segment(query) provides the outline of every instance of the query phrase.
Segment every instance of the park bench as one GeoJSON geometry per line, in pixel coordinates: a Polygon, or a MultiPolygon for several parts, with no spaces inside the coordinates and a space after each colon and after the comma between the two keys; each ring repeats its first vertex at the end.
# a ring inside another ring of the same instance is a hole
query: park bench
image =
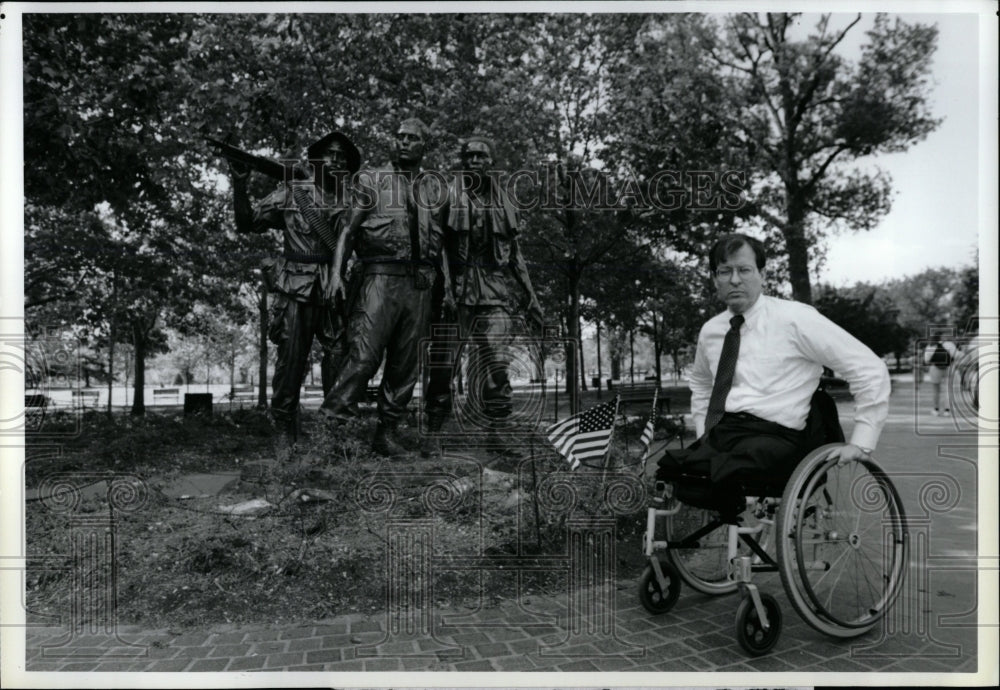
{"type": "Polygon", "coordinates": [[[153,400],[154,404],[163,404],[168,397],[175,403],[179,402],[180,389],[176,388],[162,388],[160,389],[154,389],[153,394],[153,400]]]}
{"type": "Polygon", "coordinates": [[[36,394],[25,394],[25,408],[45,408],[49,405],[50,400],[46,395],[34,393],[36,394]]]}
{"type": "Polygon", "coordinates": [[[322,385],[308,384],[303,387],[303,391],[302,398],[308,398],[323,397],[323,389],[322,385]]]}
{"type": "MultiPolygon", "coordinates": [[[[669,442],[673,439],[677,439],[683,449],[684,443],[684,415],[671,413],[671,398],[659,384],[656,380],[646,381],[616,386],[609,380],[609,390],[620,396],[619,413],[623,419],[623,423],[627,424],[628,414],[639,415],[644,419],[648,419],[649,412],[654,396],[658,390],[656,410],[657,417],[667,417],[672,421],[676,429],[675,433],[665,440],[669,442]]],[[[626,446],[629,438],[626,438],[626,446]]]]}
{"type": "Polygon", "coordinates": [[[99,391],[83,390],[72,390],[71,394],[74,401],[80,401],[81,406],[88,407],[88,403],[93,406],[97,405],[100,395],[99,391]]]}
{"type": "Polygon", "coordinates": [[[245,384],[232,386],[230,392],[225,396],[232,402],[255,401],[257,397],[256,388],[252,385],[247,385],[245,384]]]}
{"type": "Polygon", "coordinates": [[[614,386],[609,383],[609,390],[620,396],[620,403],[622,411],[629,410],[636,411],[638,406],[644,404],[651,404],[655,393],[659,392],[657,400],[657,413],[662,414],[665,405],[667,414],[670,415],[670,400],[664,394],[663,390],[658,382],[654,380],[614,386]]]}

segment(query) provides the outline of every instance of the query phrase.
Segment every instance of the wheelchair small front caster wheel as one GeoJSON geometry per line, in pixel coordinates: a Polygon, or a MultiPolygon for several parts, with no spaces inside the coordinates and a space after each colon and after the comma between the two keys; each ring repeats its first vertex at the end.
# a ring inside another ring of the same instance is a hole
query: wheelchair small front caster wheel
{"type": "Polygon", "coordinates": [[[676,568],[670,563],[666,561],[659,561],[660,569],[666,581],[667,586],[665,591],[661,586],[652,565],[647,565],[643,572],[639,581],[638,591],[639,601],[646,610],[654,615],[666,613],[674,607],[680,595],[681,581],[676,568]]]}
{"type": "Polygon", "coordinates": [[[780,635],[782,622],[781,610],[775,598],[769,594],[761,593],[760,597],[766,613],[769,627],[765,630],[751,595],[744,596],[737,610],[735,631],[737,640],[740,645],[745,651],[754,656],[764,655],[774,647],[780,635]]]}

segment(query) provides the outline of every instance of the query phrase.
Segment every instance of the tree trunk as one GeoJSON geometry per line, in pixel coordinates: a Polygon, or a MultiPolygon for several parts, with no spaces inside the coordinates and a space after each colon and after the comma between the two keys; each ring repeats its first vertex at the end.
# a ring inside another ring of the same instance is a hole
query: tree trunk
{"type": "Polygon", "coordinates": [[[116,331],[114,318],[110,325],[109,342],[108,365],[108,393],[107,412],[109,419],[113,413],[112,401],[114,378],[114,363],[115,341],[116,331]]]}
{"type": "Polygon", "coordinates": [[[788,258],[789,279],[792,289],[792,296],[794,300],[807,304],[812,304],[811,286],[809,273],[808,250],[809,246],[805,231],[805,214],[800,203],[792,198],[788,205],[788,224],[781,230],[785,239],[788,258]]]}
{"type": "Polygon", "coordinates": [[[117,305],[117,274],[113,269],[112,276],[112,297],[111,301],[112,309],[112,317],[110,322],[109,335],[108,374],[109,379],[108,384],[108,395],[107,412],[109,419],[113,416],[113,411],[112,400],[114,380],[114,359],[117,330],[117,320],[115,317],[117,305]]]}
{"type": "Polygon", "coordinates": [[[236,347],[235,338],[230,339],[230,387],[231,385],[230,393],[233,394],[235,389],[236,355],[236,347]]]}
{"type": "Polygon", "coordinates": [[[611,369],[610,374],[610,379],[617,381],[622,379],[622,362],[621,333],[619,329],[609,332],[610,364],[611,369]]]}
{"type": "Polygon", "coordinates": [[[131,414],[135,416],[143,416],[145,412],[144,397],[145,375],[144,371],[146,347],[146,334],[144,326],[138,323],[133,323],[134,359],[134,395],[131,414]]]}
{"type": "Polygon", "coordinates": [[[653,321],[653,333],[654,347],[655,369],[656,377],[658,385],[662,381],[660,357],[661,357],[661,345],[658,330],[658,322],[655,310],[652,315],[653,321]]]}
{"type": "Polygon", "coordinates": [[[635,381],[634,368],[634,329],[630,329],[629,332],[630,363],[630,380],[633,385],[635,381]]]}
{"type": "MultiPolygon", "coordinates": [[[[567,336],[569,341],[576,343],[578,349],[580,340],[579,333],[579,324],[580,314],[579,310],[580,292],[580,271],[575,269],[570,280],[570,312],[567,319],[568,331],[567,336]]],[[[579,404],[577,382],[578,378],[577,371],[578,356],[568,356],[566,360],[567,372],[567,391],[569,396],[570,414],[576,414],[579,410],[579,404]]]]}
{"type": "Polygon", "coordinates": [[[584,392],[588,390],[586,380],[586,370],[583,347],[582,334],[582,329],[579,319],[577,322],[577,344],[579,355],[580,379],[581,386],[580,390],[584,392]]]}
{"type": "Polygon", "coordinates": [[[598,384],[597,388],[599,398],[603,380],[603,372],[601,360],[601,333],[600,335],[601,325],[599,319],[596,323],[596,336],[597,358],[597,370],[598,374],[597,378],[598,384]]]}
{"type": "Polygon", "coordinates": [[[258,408],[267,409],[267,373],[268,351],[267,335],[269,326],[268,321],[267,286],[262,279],[260,288],[258,303],[260,328],[259,337],[259,349],[258,353],[259,361],[258,380],[259,378],[258,408]]]}

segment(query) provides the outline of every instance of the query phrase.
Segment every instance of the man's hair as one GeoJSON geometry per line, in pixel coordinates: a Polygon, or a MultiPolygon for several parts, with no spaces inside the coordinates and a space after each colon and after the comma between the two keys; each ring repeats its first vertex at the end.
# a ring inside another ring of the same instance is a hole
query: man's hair
{"type": "Polygon", "coordinates": [[[758,270],[762,270],[766,262],[766,252],[764,244],[759,239],[740,233],[725,234],[717,240],[709,252],[709,266],[711,273],[715,272],[719,264],[727,260],[730,255],[738,251],[744,246],[748,246],[754,253],[758,270]]]}
{"type": "Polygon", "coordinates": [[[406,126],[410,126],[416,129],[422,137],[426,140],[430,138],[430,130],[424,122],[418,118],[407,118],[400,122],[397,132],[406,126]]]}
{"type": "Polygon", "coordinates": [[[484,135],[480,134],[473,134],[463,140],[462,139],[460,152],[464,156],[468,151],[468,147],[470,143],[477,142],[484,144],[487,148],[492,156],[494,151],[494,146],[492,141],[484,135]]]}

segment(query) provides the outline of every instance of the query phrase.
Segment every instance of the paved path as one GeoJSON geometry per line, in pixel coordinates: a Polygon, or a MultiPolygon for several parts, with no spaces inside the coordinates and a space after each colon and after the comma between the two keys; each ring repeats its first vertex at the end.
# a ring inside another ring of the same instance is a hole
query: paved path
{"type": "MultiPolygon", "coordinates": [[[[977,669],[975,568],[987,561],[976,559],[976,470],[975,437],[954,433],[954,421],[915,413],[913,386],[899,386],[893,396],[893,413],[880,445],[878,461],[893,475],[913,523],[911,534],[917,535],[908,585],[891,621],[852,641],[832,640],[811,629],[794,613],[775,574],[754,578],[762,590],[777,596],[784,614],[784,631],[773,653],[750,659],[736,644],[733,632],[738,595],[711,598],[685,589],[675,609],[664,616],[650,616],[637,602],[634,580],[615,581],[612,607],[587,609],[593,613],[570,619],[567,613],[586,606],[587,597],[523,595],[480,610],[438,611],[409,635],[399,619],[383,613],[370,616],[355,615],[292,626],[226,626],[184,631],[142,630],[122,625],[116,634],[71,637],[62,629],[30,628],[27,632],[27,670],[32,671],[407,671],[616,671],[933,672],[973,672],[977,669]]],[[[846,428],[850,427],[850,404],[840,404],[846,428]]],[[[983,657],[995,665],[995,651],[983,657]]]]}

